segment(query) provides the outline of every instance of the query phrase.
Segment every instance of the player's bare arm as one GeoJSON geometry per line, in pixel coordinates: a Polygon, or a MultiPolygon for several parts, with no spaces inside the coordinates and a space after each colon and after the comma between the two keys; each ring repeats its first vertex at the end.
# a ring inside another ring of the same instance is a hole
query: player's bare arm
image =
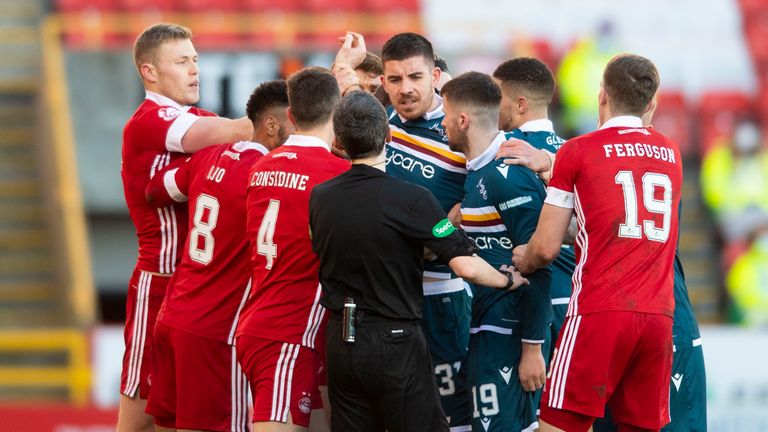
{"type": "Polygon", "coordinates": [[[563,244],[572,246],[575,244],[575,240],[578,233],[578,224],[575,216],[572,216],[570,223],[565,236],[563,240],[563,244]]]}
{"type": "Polygon", "coordinates": [[[226,143],[233,143],[250,139],[253,133],[253,126],[251,122],[246,116],[238,119],[230,119],[218,117],[199,117],[189,128],[182,138],[181,142],[184,153],[193,153],[211,145],[226,143]]]}
{"type": "Polygon", "coordinates": [[[367,51],[364,39],[360,33],[348,32],[345,36],[339,38],[341,46],[336,56],[332,70],[334,76],[339,84],[339,88],[342,95],[346,94],[349,91],[362,89],[359,79],[354,69],[364,60],[367,51]]]}
{"type": "Polygon", "coordinates": [[[506,288],[510,290],[516,289],[523,285],[528,285],[529,281],[520,274],[515,268],[511,267],[502,266],[501,270],[497,270],[480,257],[474,255],[472,256],[459,256],[450,260],[449,265],[456,275],[468,281],[484,286],[496,288],[506,288]],[[507,287],[508,279],[506,275],[500,271],[502,271],[512,274],[514,282],[511,286],[507,287]]]}
{"type": "Polygon", "coordinates": [[[544,386],[546,378],[546,366],[542,351],[542,344],[528,343],[522,342],[522,352],[520,362],[518,369],[518,373],[522,386],[525,391],[534,391],[544,386]]]}
{"type": "Polygon", "coordinates": [[[555,155],[545,150],[535,148],[525,141],[516,139],[510,139],[502,144],[496,155],[496,159],[503,159],[503,162],[509,165],[520,165],[526,167],[539,174],[544,183],[548,184],[552,171],[554,165],[555,155]]]}
{"type": "Polygon", "coordinates": [[[531,273],[538,269],[547,265],[557,258],[573,213],[573,209],[559,207],[545,203],[542,210],[536,230],[527,245],[520,245],[513,250],[513,262],[515,266],[523,275],[531,273]]]}

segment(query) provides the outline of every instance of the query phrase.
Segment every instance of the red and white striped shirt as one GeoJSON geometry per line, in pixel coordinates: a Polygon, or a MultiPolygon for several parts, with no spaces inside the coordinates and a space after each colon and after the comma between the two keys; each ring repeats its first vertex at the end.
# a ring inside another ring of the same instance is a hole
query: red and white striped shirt
{"type": "Polygon", "coordinates": [[[250,141],[208,147],[196,153],[184,163],[172,165],[154,178],[147,189],[147,194],[157,206],[189,201],[189,235],[183,249],[183,256],[168,286],[164,300],[156,322],[200,336],[233,344],[236,323],[250,291],[252,275],[249,244],[246,234],[246,191],[251,165],[269,151],[262,145],[250,141]]]}
{"type": "Polygon", "coordinates": [[[257,161],[251,171],[247,195],[247,229],[252,251],[253,279],[252,293],[241,316],[236,334],[303,345],[311,349],[323,350],[325,310],[320,304],[319,261],[312,249],[309,222],[309,197],[313,187],[349,169],[349,162],[333,155],[329,150],[328,144],[317,138],[300,135],[291,135],[285,144],[257,161]]]}
{"type": "Polygon", "coordinates": [[[123,134],[122,161],[121,173],[126,203],[137,234],[139,246],[136,268],[148,272],[169,274],[174,272],[181,255],[182,247],[187,235],[187,205],[180,205],[156,208],[148,205],[144,195],[146,186],[155,174],[174,160],[181,157],[185,157],[181,143],[182,138],[199,116],[216,116],[212,113],[195,107],[179,105],[167,97],[148,91],[145,100],[138,108],[126,125],[123,134]]]}
{"type": "Polygon", "coordinates": [[[678,212],[682,183],[682,163],[678,145],[651,128],[643,128],[640,118],[623,116],[610,119],[600,130],[568,140],[558,152],[546,200],[546,204],[575,209],[579,231],[575,241],[577,265],[573,277],[573,291],[566,316],[575,316],[606,311],[625,311],[663,314],[672,317],[674,308],[673,283],[673,264],[678,234],[678,212]]]}

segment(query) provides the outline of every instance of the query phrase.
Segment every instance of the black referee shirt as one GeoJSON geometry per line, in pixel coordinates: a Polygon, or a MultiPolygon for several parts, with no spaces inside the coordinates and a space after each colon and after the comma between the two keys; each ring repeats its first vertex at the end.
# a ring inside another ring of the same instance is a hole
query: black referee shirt
{"type": "Polygon", "coordinates": [[[451,225],[440,205],[427,189],[389,176],[376,168],[365,165],[353,165],[350,170],[314,188],[310,200],[310,220],[313,248],[320,258],[320,280],[324,294],[321,304],[331,311],[342,311],[345,297],[353,297],[359,309],[396,319],[421,319],[423,301],[422,276],[424,248],[430,249],[444,263],[457,256],[471,256],[475,251],[474,245],[464,233],[451,225]]]}

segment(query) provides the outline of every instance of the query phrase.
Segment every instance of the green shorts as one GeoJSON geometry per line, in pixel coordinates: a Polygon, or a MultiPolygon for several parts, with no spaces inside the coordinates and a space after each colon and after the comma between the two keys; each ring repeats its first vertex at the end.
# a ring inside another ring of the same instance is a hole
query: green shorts
{"type": "Polygon", "coordinates": [[[469,347],[469,334],[472,298],[468,285],[459,278],[436,282],[428,282],[424,284],[423,328],[428,343],[443,408],[451,427],[468,426],[471,418],[471,408],[466,383],[466,374],[464,363],[469,347]]]}
{"type": "Polygon", "coordinates": [[[518,369],[522,348],[519,335],[513,334],[512,330],[494,326],[493,329],[479,331],[470,335],[470,353],[467,358],[467,375],[472,403],[472,430],[488,432],[531,431],[538,427],[536,411],[538,406],[535,392],[524,392],[519,379],[518,369]]]}

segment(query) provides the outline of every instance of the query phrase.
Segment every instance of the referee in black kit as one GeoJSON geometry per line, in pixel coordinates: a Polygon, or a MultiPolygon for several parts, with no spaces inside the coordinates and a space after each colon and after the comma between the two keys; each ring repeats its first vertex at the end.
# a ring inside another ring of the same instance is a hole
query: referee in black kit
{"type": "Polygon", "coordinates": [[[511,267],[498,271],[474,254],[475,246],[463,232],[452,225],[432,194],[424,188],[385,175],[384,145],[389,136],[386,111],[374,97],[362,91],[355,91],[345,96],[334,115],[333,121],[336,138],[352,160],[352,169],[314,188],[310,201],[310,219],[313,247],[320,259],[320,278],[324,296],[321,302],[331,313],[326,334],[326,344],[332,428],[333,432],[404,431],[421,432],[449,431],[449,427],[441,407],[428,349],[419,324],[422,314],[422,267],[425,246],[450,266],[460,278],[486,286],[513,290],[527,281],[511,267]]]}

